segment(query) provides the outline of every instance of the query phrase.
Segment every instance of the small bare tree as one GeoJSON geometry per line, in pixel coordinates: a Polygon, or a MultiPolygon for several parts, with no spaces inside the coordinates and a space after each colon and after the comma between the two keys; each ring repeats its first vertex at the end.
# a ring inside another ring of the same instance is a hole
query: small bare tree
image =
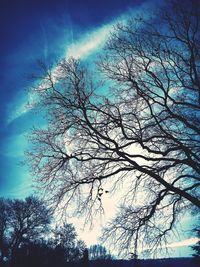
{"type": "Polygon", "coordinates": [[[4,258],[9,255],[7,255],[8,237],[7,238],[9,225],[10,212],[10,208],[9,204],[10,204],[9,200],[2,198],[0,198],[0,263],[3,267],[4,258]]]}
{"type": "Polygon", "coordinates": [[[136,254],[139,244],[152,249],[162,245],[162,241],[167,241],[167,235],[174,227],[181,214],[194,206],[200,208],[199,192],[200,180],[200,64],[200,9],[198,1],[174,1],[166,9],[166,13],[148,23],[141,17],[131,20],[124,25],[117,25],[105,49],[106,54],[99,63],[100,69],[98,75],[92,74],[79,62],[72,59],[63,61],[52,71],[43,66],[42,82],[36,89],[40,95],[42,108],[46,109],[48,125],[46,129],[37,129],[33,131],[31,138],[33,148],[29,155],[33,173],[43,189],[50,203],[58,205],[63,202],[66,207],[75,200],[77,204],[77,213],[86,213],[88,220],[97,211],[103,211],[101,200],[106,187],[111,186],[116,190],[120,184],[124,184],[124,205],[116,218],[105,231],[104,236],[105,240],[109,237],[120,244],[123,250],[130,250],[136,254]],[[110,85],[110,91],[102,95],[100,89],[110,85]],[[98,76],[105,78],[105,83],[99,82],[98,76]]]}
{"type": "Polygon", "coordinates": [[[60,249],[63,253],[63,257],[65,261],[65,262],[69,262],[78,261],[82,259],[86,247],[85,243],[81,240],[77,240],[77,234],[75,230],[75,227],[71,224],[66,223],[62,226],[58,227],[54,230],[53,231],[52,246],[54,250],[58,250],[60,249]]]}
{"type": "Polygon", "coordinates": [[[15,261],[15,255],[17,251],[22,244],[36,241],[44,235],[47,230],[50,223],[51,213],[50,209],[47,208],[44,203],[35,197],[31,196],[26,198],[25,200],[11,200],[9,209],[10,209],[9,223],[8,228],[9,232],[8,239],[8,250],[11,257],[12,261],[15,261]]]}
{"type": "Polygon", "coordinates": [[[22,245],[27,244],[38,241],[46,233],[51,217],[51,211],[47,208],[43,202],[35,197],[31,196],[26,198],[25,200],[13,200],[1,198],[0,201],[0,260],[1,266],[4,266],[5,260],[10,260],[11,265],[13,265],[15,261],[17,253],[19,249],[22,245]]]}

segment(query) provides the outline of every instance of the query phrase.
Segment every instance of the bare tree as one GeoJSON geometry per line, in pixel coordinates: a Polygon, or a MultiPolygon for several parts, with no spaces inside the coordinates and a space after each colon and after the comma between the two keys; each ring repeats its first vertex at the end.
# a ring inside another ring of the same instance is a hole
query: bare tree
{"type": "MultiPolygon", "coordinates": [[[[196,244],[191,247],[193,250],[193,254],[192,254],[194,258],[197,263],[200,263],[200,239],[196,244]]],[[[196,232],[196,235],[199,239],[200,235],[200,230],[196,228],[196,229],[193,230],[196,232]]]]}
{"type": "Polygon", "coordinates": [[[2,198],[0,198],[0,263],[3,267],[3,262],[5,257],[7,256],[7,252],[8,240],[7,238],[9,225],[10,212],[9,201],[2,198]]]}
{"type": "Polygon", "coordinates": [[[86,246],[82,240],[78,240],[77,238],[77,234],[75,230],[75,227],[71,224],[66,223],[62,226],[56,228],[53,232],[52,245],[55,251],[56,250],[61,250],[63,253],[63,258],[65,262],[67,262],[78,261],[82,259],[86,246]]]}
{"type": "Polygon", "coordinates": [[[112,255],[109,253],[105,247],[99,244],[96,244],[89,247],[89,259],[92,260],[110,260],[112,259],[112,255]]]}
{"type": "Polygon", "coordinates": [[[162,241],[167,241],[167,235],[174,227],[181,214],[194,206],[200,208],[199,192],[200,178],[200,134],[200,69],[200,7],[197,1],[173,1],[167,8],[165,14],[160,15],[149,23],[141,17],[131,20],[123,25],[117,25],[105,49],[106,54],[99,63],[100,69],[97,75],[91,72],[81,63],[72,59],[63,61],[52,71],[43,66],[42,81],[36,89],[41,98],[41,105],[47,112],[48,128],[34,130],[31,137],[33,148],[29,154],[32,170],[50,202],[55,204],[64,203],[65,207],[75,200],[77,204],[77,213],[85,212],[87,220],[97,211],[102,211],[102,197],[108,187],[115,190],[123,183],[125,192],[124,204],[118,216],[105,231],[104,238],[110,237],[125,250],[133,250],[136,255],[139,244],[152,249],[162,245],[162,241]],[[110,87],[104,95],[99,93],[101,88],[110,87]],[[103,77],[105,83],[101,82],[99,77],[103,77]]]}
{"type": "Polygon", "coordinates": [[[19,248],[23,245],[28,244],[31,242],[37,242],[41,238],[42,238],[48,229],[48,224],[50,223],[51,215],[51,211],[44,204],[44,203],[35,197],[31,196],[26,198],[25,200],[19,200],[17,199],[13,200],[1,198],[0,201],[0,262],[3,266],[5,259],[11,260],[11,264],[14,264],[16,254],[19,248]]]}
{"type": "Polygon", "coordinates": [[[43,202],[34,197],[28,197],[24,200],[14,200],[10,201],[10,206],[9,229],[9,250],[11,258],[14,262],[15,258],[15,255],[19,247],[24,243],[37,241],[41,237],[42,237],[47,230],[50,222],[51,214],[49,209],[45,206],[43,202]]]}

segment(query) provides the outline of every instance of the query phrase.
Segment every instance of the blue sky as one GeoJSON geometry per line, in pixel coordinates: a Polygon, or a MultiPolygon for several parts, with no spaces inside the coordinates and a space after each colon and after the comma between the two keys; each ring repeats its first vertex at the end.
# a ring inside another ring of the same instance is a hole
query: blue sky
{"type": "MultiPolygon", "coordinates": [[[[26,167],[20,163],[25,159],[24,152],[28,146],[27,135],[32,127],[43,123],[41,116],[30,111],[27,107],[27,103],[32,101],[31,96],[28,90],[32,85],[32,81],[27,78],[29,74],[36,72],[36,61],[40,59],[47,63],[51,63],[64,57],[72,56],[76,57],[80,57],[86,60],[93,58],[105,42],[114,24],[118,21],[125,19],[130,13],[146,11],[160,1],[134,0],[104,0],[100,1],[94,0],[58,0],[54,1],[48,0],[0,0],[0,34],[1,38],[0,47],[0,64],[1,68],[0,77],[0,112],[1,116],[0,139],[0,196],[16,198],[24,197],[33,192],[32,185],[32,179],[26,167]]],[[[89,233],[83,233],[83,238],[89,233]]],[[[98,232],[100,227],[94,231],[98,232]]],[[[95,238],[90,241],[95,242],[95,238]]]]}
{"type": "Polygon", "coordinates": [[[50,63],[63,57],[70,51],[74,57],[78,45],[80,49],[81,41],[83,46],[87,43],[89,38],[96,36],[95,31],[99,30],[101,33],[103,27],[112,24],[113,21],[131,9],[136,9],[145,1],[135,0],[123,0],[95,1],[91,0],[81,1],[59,0],[55,1],[45,0],[41,1],[37,0],[20,0],[16,1],[8,0],[0,0],[0,21],[1,25],[0,32],[1,39],[0,46],[1,55],[0,59],[1,69],[1,92],[0,99],[1,103],[0,108],[1,119],[0,140],[0,168],[1,172],[0,181],[0,195],[11,197],[22,197],[30,193],[31,178],[26,169],[19,162],[24,159],[24,151],[27,147],[26,134],[33,125],[37,125],[41,118],[26,111],[26,104],[29,100],[27,89],[31,86],[31,82],[27,77],[36,71],[36,61],[39,59],[50,63]],[[74,48],[71,45],[76,44],[74,48]]]}

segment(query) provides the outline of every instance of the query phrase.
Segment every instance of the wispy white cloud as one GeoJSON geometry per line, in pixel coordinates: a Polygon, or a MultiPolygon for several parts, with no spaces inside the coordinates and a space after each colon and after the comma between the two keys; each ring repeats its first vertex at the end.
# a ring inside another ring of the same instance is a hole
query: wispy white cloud
{"type": "MultiPolygon", "coordinates": [[[[145,14],[150,6],[152,6],[152,1],[147,1],[141,6],[134,9],[130,9],[110,22],[105,24],[100,27],[91,30],[81,36],[78,40],[74,42],[74,41],[66,47],[66,51],[64,56],[66,59],[72,57],[76,59],[84,59],[88,56],[100,50],[104,45],[108,39],[111,31],[112,31],[114,24],[126,21],[129,17],[135,13],[141,12],[145,14]]],[[[7,121],[9,123],[10,123],[19,117],[23,115],[34,107],[36,98],[30,93],[29,93],[26,101],[22,101],[11,113],[7,121]]],[[[56,77],[57,68],[55,67],[52,71],[52,75],[56,77]]]]}
{"type": "Polygon", "coordinates": [[[30,92],[29,92],[27,96],[26,97],[24,96],[17,100],[16,103],[9,104],[9,110],[11,110],[9,114],[7,120],[8,125],[16,119],[24,115],[34,107],[37,101],[36,99],[36,95],[30,92]]]}
{"type": "MultiPolygon", "coordinates": [[[[196,237],[192,237],[192,238],[187,239],[176,242],[171,243],[161,247],[163,249],[171,248],[172,249],[184,247],[188,247],[194,245],[199,241],[200,241],[200,239],[196,237]]],[[[146,247],[141,247],[137,250],[139,250],[139,252],[144,252],[150,249],[149,248],[148,246],[146,247]]]]}
{"type": "MultiPolygon", "coordinates": [[[[84,35],[78,40],[70,45],[66,48],[66,52],[64,57],[67,59],[72,57],[76,59],[82,59],[97,51],[98,50],[100,50],[107,40],[111,30],[114,24],[114,22],[112,22],[92,31],[87,33],[84,35]]],[[[33,93],[29,92],[28,95],[27,100],[22,100],[21,104],[18,104],[16,108],[15,107],[13,111],[8,118],[7,122],[10,123],[19,117],[25,114],[29,111],[35,106],[36,102],[36,97],[33,93]]],[[[55,83],[56,81],[57,71],[58,71],[57,67],[55,67],[52,71],[52,76],[54,80],[55,83]]]]}
{"type": "Polygon", "coordinates": [[[7,136],[3,145],[2,146],[2,154],[7,157],[11,158],[15,158],[19,159],[19,158],[24,156],[24,152],[27,147],[28,143],[28,141],[26,137],[27,136],[27,132],[26,131],[24,132],[19,134],[11,135],[7,136]],[[15,151],[14,153],[12,152],[15,151]]]}
{"type": "Polygon", "coordinates": [[[93,31],[85,35],[79,40],[68,47],[66,53],[66,58],[72,57],[76,59],[83,58],[87,56],[91,53],[98,49],[99,50],[105,43],[108,38],[113,26],[113,23],[112,23],[104,25],[100,28],[93,31]]]}
{"type": "MultiPolygon", "coordinates": [[[[85,34],[78,40],[67,47],[66,50],[65,56],[64,56],[66,59],[72,57],[76,59],[82,59],[102,48],[108,38],[110,32],[114,24],[114,22],[112,22],[92,31],[85,34]]],[[[35,101],[36,100],[33,93],[29,93],[27,97],[27,100],[21,100],[20,104],[18,103],[17,107],[13,107],[13,111],[10,114],[8,118],[7,122],[10,123],[27,112],[34,107],[35,101]]],[[[57,67],[55,67],[52,71],[52,75],[56,77],[57,67]]]]}
{"type": "Polygon", "coordinates": [[[196,244],[199,240],[200,242],[200,239],[196,237],[195,237],[188,239],[177,242],[174,242],[166,246],[166,248],[174,248],[186,246],[190,246],[196,244]]]}

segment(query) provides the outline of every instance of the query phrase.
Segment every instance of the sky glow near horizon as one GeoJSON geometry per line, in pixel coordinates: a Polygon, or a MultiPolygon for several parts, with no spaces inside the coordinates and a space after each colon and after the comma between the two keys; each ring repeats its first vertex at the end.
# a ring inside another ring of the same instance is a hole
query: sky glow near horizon
{"type": "MultiPolygon", "coordinates": [[[[5,121],[5,133],[2,134],[2,150],[1,152],[5,159],[8,159],[9,164],[5,169],[13,168],[7,176],[8,182],[5,192],[5,196],[10,197],[23,197],[32,192],[31,186],[30,184],[31,178],[27,171],[16,164],[17,158],[23,158],[23,152],[28,146],[26,138],[24,135],[28,132],[32,125],[31,123],[32,115],[29,115],[30,111],[34,108],[37,103],[36,97],[30,92],[22,93],[23,89],[14,84],[16,88],[12,98],[11,98],[7,104],[8,113],[6,114],[5,121]],[[13,182],[14,178],[13,179],[14,174],[20,176],[17,181],[13,182]]],[[[105,22],[104,18],[97,24],[88,26],[77,38],[73,38],[72,42],[65,45],[65,48],[62,57],[68,58],[73,57],[77,59],[85,60],[89,57],[95,55],[100,51],[107,40],[115,23],[124,21],[130,16],[128,15],[147,10],[155,5],[154,1],[141,1],[142,3],[138,6],[134,7],[129,5],[117,12],[117,16],[107,17],[105,22]]],[[[105,210],[107,214],[104,219],[99,221],[95,220],[93,230],[82,230],[81,224],[83,224],[83,220],[73,219],[70,221],[75,224],[79,236],[85,241],[88,246],[99,242],[98,237],[101,233],[101,226],[108,220],[115,215],[116,209],[116,203],[118,196],[112,197],[105,199],[105,210]]],[[[173,242],[166,247],[174,248],[193,245],[199,240],[193,236],[177,242],[173,242]]],[[[48,50],[48,34],[43,27],[43,32],[45,35],[44,53],[47,58],[48,50]]],[[[51,72],[56,73],[56,66],[51,72]]],[[[6,170],[3,171],[6,175],[6,170]]],[[[2,190],[0,192],[3,196],[2,190]]],[[[97,14],[99,11],[97,8],[97,14]]]]}

